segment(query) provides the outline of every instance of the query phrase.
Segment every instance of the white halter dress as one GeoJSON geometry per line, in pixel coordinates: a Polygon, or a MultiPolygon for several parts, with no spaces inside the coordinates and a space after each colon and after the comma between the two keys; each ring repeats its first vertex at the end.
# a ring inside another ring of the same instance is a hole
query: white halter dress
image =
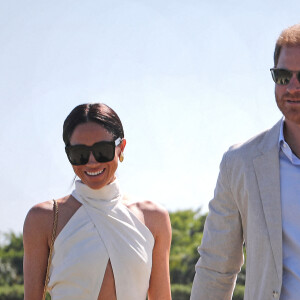
{"type": "Polygon", "coordinates": [[[54,244],[52,262],[50,268],[50,280],[47,288],[53,300],[97,300],[101,287],[108,261],[110,259],[114,275],[117,300],[145,300],[149,286],[152,263],[152,252],[154,244],[154,238],[149,229],[125,206],[121,202],[122,197],[117,180],[110,184],[98,190],[91,189],[80,181],[76,181],[75,189],[72,194],[82,205],[71,218],[57,237],[54,244]]]}

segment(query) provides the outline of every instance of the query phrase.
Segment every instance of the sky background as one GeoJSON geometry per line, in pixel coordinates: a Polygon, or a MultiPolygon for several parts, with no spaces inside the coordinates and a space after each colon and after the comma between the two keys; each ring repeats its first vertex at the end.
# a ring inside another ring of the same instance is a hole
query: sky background
{"type": "Polygon", "coordinates": [[[65,118],[76,105],[89,102],[103,102],[112,107],[119,115],[123,123],[127,143],[124,162],[119,165],[118,174],[124,192],[137,199],[149,199],[161,203],[170,211],[201,208],[203,213],[208,211],[208,202],[212,198],[221,158],[230,145],[241,142],[270,127],[281,117],[274,100],[274,85],[268,69],[273,66],[273,53],[276,39],[283,29],[299,21],[300,0],[290,0],[287,4],[277,0],[229,1],[175,0],[95,0],[11,1],[0,0],[0,165],[1,198],[0,207],[0,232],[16,231],[21,233],[25,215],[34,204],[69,194],[72,190],[73,172],[65,154],[62,138],[62,125],[65,118]]]}

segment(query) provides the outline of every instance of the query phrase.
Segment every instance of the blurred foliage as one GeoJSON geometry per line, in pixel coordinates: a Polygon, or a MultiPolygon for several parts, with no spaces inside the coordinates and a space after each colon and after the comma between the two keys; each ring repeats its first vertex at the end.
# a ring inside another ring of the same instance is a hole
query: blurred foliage
{"type": "Polygon", "coordinates": [[[195,269],[195,265],[198,259],[198,255],[197,248],[201,242],[203,228],[205,220],[205,216],[200,216],[199,211],[185,210],[183,211],[178,211],[170,214],[173,235],[172,236],[172,241],[170,257],[170,274],[171,282],[175,284],[190,285],[193,280],[195,269]]]}
{"type": "Polygon", "coordinates": [[[176,284],[172,284],[171,287],[172,299],[175,300],[190,300],[191,284],[189,285],[176,284]]]}
{"type": "Polygon", "coordinates": [[[23,248],[22,235],[11,232],[9,233],[1,234],[0,257],[0,300],[16,300],[23,299],[24,295],[23,286],[23,248]]]}
{"type": "Polygon", "coordinates": [[[11,286],[6,285],[2,286],[0,286],[0,300],[20,300],[24,298],[23,284],[15,284],[11,286]]]}
{"type": "MultiPolygon", "coordinates": [[[[192,284],[195,273],[195,265],[199,258],[199,254],[197,248],[201,243],[206,215],[201,213],[200,209],[195,211],[191,210],[183,210],[170,213],[170,218],[172,226],[172,230],[173,234],[172,239],[172,243],[170,255],[170,271],[172,298],[174,300],[182,300],[189,299],[192,284]]],[[[238,276],[235,290],[233,296],[232,300],[242,300],[244,295],[245,273],[245,264],[238,276]]]]}
{"type": "Polygon", "coordinates": [[[233,298],[231,299],[236,300],[243,300],[244,298],[244,289],[245,289],[244,285],[241,285],[237,284],[234,291],[233,296],[233,298]]]}
{"type": "Polygon", "coordinates": [[[23,283],[23,251],[22,234],[17,235],[12,232],[2,235],[3,245],[0,246],[0,286],[8,285],[9,286],[21,284],[23,283]]]}
{"type": "MultiPolygon", "coordinates": [[[[189,300],[190,296],[191,288],[195,272],[195,265],[199,257],[197,248],[201,243],[206,215],[202,214],[200,209],[195,211],[191,210],[183,210],[169,213],[172,226],[172,243],[170,255],[170,272],[172,300],[189,300]]],[[[23,299],[24,295],[23,286],[23,274],[22,270],[23,264],[23,250],[22,235],[11,232],[0,236],[1,243],[0,246],[0,300],[16,300],[23,299]]],[[[232,300],[243,300],[245,277],[245,267],[243,266],[242,270],[238,276],[237,283],[232,300]]],[[[50,299],[49,294],[46,299],[50,299]]]]}

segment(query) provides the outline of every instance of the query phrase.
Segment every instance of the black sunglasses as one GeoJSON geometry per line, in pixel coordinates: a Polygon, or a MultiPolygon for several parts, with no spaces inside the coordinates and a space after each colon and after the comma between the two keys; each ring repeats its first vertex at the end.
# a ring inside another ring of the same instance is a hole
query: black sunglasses
{"type": "Polygon", "coordinates": [[[296,73],[297,79],[300,84],[300,71],[291,71],[286,69],[278,68],[272,68],[270,69],[272,76],[272,77],[275,83],[279,85],[287,85],[290,81],[294,73],[296,73]]]}
{"type": "Polygon", "coordinates": [[[97,162],[108,162],[113,160],[115,156],[115,147],[119,145],[123,139],[119,138],[114,141],[103,141],[95,143],[91,146],[81,145],[67,145],[65,148],[66,153],[69,160],[72,165],[84,165],[88,163],[91,151],[93,155],[97,162]]]}

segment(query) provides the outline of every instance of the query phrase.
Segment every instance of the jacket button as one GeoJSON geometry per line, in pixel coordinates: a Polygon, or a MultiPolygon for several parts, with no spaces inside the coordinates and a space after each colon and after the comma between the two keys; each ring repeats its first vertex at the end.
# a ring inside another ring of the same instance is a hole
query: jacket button
{"type": "Polygon", "coordinates": [[[277,291],[273,291],[273,298],[278,298],[279,297],[279,293],[277,291]]]}

